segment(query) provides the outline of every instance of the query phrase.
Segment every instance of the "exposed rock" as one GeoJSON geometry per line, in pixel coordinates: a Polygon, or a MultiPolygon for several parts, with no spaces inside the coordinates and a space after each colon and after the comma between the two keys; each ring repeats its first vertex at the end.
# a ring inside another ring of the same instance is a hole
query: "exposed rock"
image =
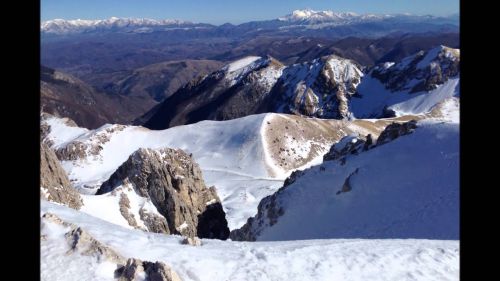
{"type": "MultiPolygon", "coordinates": [[[[132,258],[126,259],[111,248],[97,240],[85,230],[72,223],[67,222],[52,213],[45,213],[42,217],[41,227],[43,228],[45,224],[44,221],[48,221],[70,229],[64,234],[69,247],[67,254],[71,254],[75,253],[87,256],[91,256],[96,258],[98,262],[109,262],[116,263],[118,266],[114,273],[114,278],[120,281],[134,281],[138,280],[161,281],[181,281],[180,276],[163,262],[154,262],[143,261],[139,259],[132,258]]],[[[46,241],[49,237],[44,234],[41,237],[41,241],[46,241]]]]}
{"type": "Polygon", "coordinates": [[[118,268],[115,272],[115,278],[120,281],[134,281],[138,280],[157,281],[181,281],[181,280],[177,273],[164,263],[162,262],[154,262],[143,261],[139,259],[129,258],[124,266],[118,268]]]}
{"type": "Polygon", "coordinates": [[[83,204],[82,200],[79,194],[72,186],[65,171],[61,166],[55,154],[45,143],[41,143],[40,146],[41,159],[40,166],[40,176],[41,196],[50,201],[51,201],[63,204],[75,209],[79,209],[83,204]]]}
{"type": "Polygon", "coordinates": [[[179,277],[175,271],[174,271],[168,266],[165,263],[156,261],[158,262],[153,263],[151,262],[144,262],[144,267],[149,281],[181,281],[180,277],[179,277]]]}
{"type": "Polygon", "coordinates": [[[119,202],[119,209],[121,214],[127,221],[129,225],[135,228],[138,228],[137,222],[135,219],[134,214],[133,214],[129,212],[130,206],[130,202],[126,194],[121,192],[119,202]]]}
{"type": "Polygon", "coordinates": [[[404,123],[393,123],[387,126],[382,132],[379,136],[377,140],[377,146],[391,141],[401,136],[409,134],[413,132],[417,127],[417,122],[416,120],[412,120],[404,123]]]}
{"type": "Polygon", "coordinates": [[[338,195],[342,193],[348,192],[352,190],[352,186],[351,181],[352,177],[358,173],[359,169],[360,168],[356,168],[356,170],[349,175],[346,179],[341,189],[341,190],[336,193],[338,195]]]}
{"type": "Polygon", "coordinates": [[[142,208],[139,211],[140,219],[143,221],[149,232],[159,233],[170,234],[170,231],[168,227],[168,224],[165,218],[156,214],[148,212],[142,208]]]}
{"type": "Polygon", "coordinates": [[[295,170],[286,178],[283,184],[283,187],[285,187],[291,184],[297,180],[297,178],[298,178],[304,174],[305,173],[301,170],[295,170]]]}
{"type": "Polygon", "coordinates": [[[105,143],[109,142],[110,137],[113,133],[121,131],[127,127],[124,125],[115,124],[113,125],[108,125],[99,130],[98,132],[92,135],[92,137],[85,142],[78,140],[74,140],[64,146],[60,148],[55,151],[57,156],[59,160],[63,161],[67,161],[83,159],[89,156],[93,156],[97,157],[102,149],[105,143]]]}
{"type": "MultiPolygon", "coordinates": [[[[347,136],[343,138],[340,142],[336,144],[331,147],[328,153],[323,156],[323,161],[327,161],[339,159],[351,154],[357,155],[361,151],[368,150],[369,146],[365,140],[360,137],[355,136],[347,136]]],[[[371,141],[371,134],[370,139],[371,141]]]]}
{"type": "Polygon", "coordinates": [[[460,53],[459,49],[454,49],[443,46],[441,46],[425,51],[421,51],[405,59],[397,64],[382,64],[375,67],[371,73],[372,76],[380,80],[389,89],[395,92],[404,90],[413,93],[424,91],[429,91],[434,89],[439,85],[444,83],[450,78],[455,77],[459,74],[460,68],[460,53]],[[409,83],[412,81],[418,81],[416,82],[409,83]]]}
{"type": "Polygon", "coordinates": [[[268,111],[273,112],[279,111],[280,108],[285,112],[314,117],[342,119],[347,118],[349,114],[348,101],[356,92],[357,85],[361,82],[361,78],[363,74],[358,65],[352,61],[333,55],[318,58],[312,61],[287,67],[278,81],[272,92],[272,100],[269,104],[268,111]]]}
{"type": "Polygon", "coordinates": [[[144,272],[143,262],[141,260],[133,258],[129,258],[124,266],[120,267],[116,270],[115,271],[115,278],[119,281],[132,281],[137,280],[140,274],[144,272]]]}
{"type": "Polygon", "coordinates": [[[166,217],[169,233],[193,237],[227,239],[229,232],[223,209],[214,187],[207,188],[203,180],[200,167],[194,161],[191,156],[180,149],[176,150],[167,148],[158,150],[146,149],[141,148],[133,153],[98,190],[96,194],[104,194],[125,183],[130,183],[138,195],[150,199],[162,216],[166,217]]]}
{"type": "Polygon", "coordinates": [[[258,206],[258,212],[256,216],[248,218],[247,222],[241,228],[233,230],[230,234],[230,238],[234,241],[255,241],[257,237],[264,228],[274,225],[277,221],[278,217],[282,216],[284,213],[284,209],[280,205],[278,201],[279,195],[284,190],[286,189],[286,186],[282,186],[278,191],[273,194],[262,199],[258,206]]]}
{"type": "Polygon", "coordinates": [[[202,244],[202,240],[197,237],[185,237],[181,242],[181,244],[189,245],[194,246],[201,246],[202,244]]]}
{"type": "Polygon", "coordinates": [[[65,234],[66,239],[71,248],[68,252],[73,252],[77,251],[83,255],[94,256],[100,260],[104,258],[109,261],[117,263],[124,263],[124,259],[121,255],[117,254],[114,250],[103,244],[97,240],[88,233],[81,228],[82,227],[73,228],[73,229],[65,234]]]}

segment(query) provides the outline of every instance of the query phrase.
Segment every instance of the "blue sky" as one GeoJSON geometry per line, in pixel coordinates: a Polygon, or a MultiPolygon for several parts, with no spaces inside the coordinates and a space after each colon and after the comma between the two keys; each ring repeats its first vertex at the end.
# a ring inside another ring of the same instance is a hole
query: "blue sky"
{"type": "Polygon", "coordinates": [[[359,13],[403,13],[441,15],[447,15],[459,12],[459,0],[41,0],[41,21],[57,18],[70,19],[101,19],[113,16],[120,17],[131,17],[161,19],[179,19],[216,24],[228,22],[236,24],[253,20],[273,19],[287,14],[296,9],[310,8],[316,10],[331,10],[341,12],[349,11],[359,13]]]}

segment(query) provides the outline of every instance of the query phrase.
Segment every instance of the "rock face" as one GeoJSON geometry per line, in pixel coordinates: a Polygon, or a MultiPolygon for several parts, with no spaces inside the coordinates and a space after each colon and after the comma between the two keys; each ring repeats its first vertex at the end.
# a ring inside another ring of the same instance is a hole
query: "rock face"
{"type": "Polygon", "coordinates": [[[125,265],[119,268],[115,272],[115,278],[120,281],[133,281],[137,280],[160,281],[181,281],[181,280],[177,273],[164,263],[162,262],[154,262],[142,261],[139,259],[131,258],[127,260],[125,265]],[[141,274],[145,274],[146,278],[144,279],[140,277],[141,274]]]}
{"type": "Polygon", "coordinates": [[[356,95],[356,88],[361,81],[363,74],[360,66],[350,60],[333,55],[322,57],[306,63],[292,65],[285,69],[276,86],[273,90],[273,95],[269,110],[272,112],[282,112],[315,117],[341,119],[348,117],[349,113],[348,102],[351,96],[356,95]]]}
{"type": "MultiPolygon", "coordinates": [[[[326,118],[342,119],[349,116],[348,102],[351,96],[356,95],[356,87],[361,81],[362,73],[359,66],[350,60],[331,55],[307,62],[286,67],[278,61],[271,57],[247,57],[229,64],[217,71],[202,79],[193,80],[162,103],[144,115],[149,117],[143,126],[153,129],[163,129],[174,126],[193,123],[203,120],[228,120],[254,114],[270,112],[287,113],[326,118]]],[[[140,117],[138,122],[144,118],[140,117]]]]}
{"type": "Polygon", "coordinates": [[[145,127],[152,129],[163,129],[174,126],[193,123],[204,120],[227,120],[265,112],[262,106],[265,102],[272,88],[281,74],[284,67],[280,62],[271,57],[245,57],[222,68],[203,78],[195,79],[180,89],[156,108],[152,109],[153,113],[144,114],[152,117],[144,123],[145,127]]]}
{"type": "Polygon", "coordinates": [[[401,124],[397,123],[393,123],[387,126],[382,132],[379,136],[377,140],[377,145],[379,145],[384,144],[393,140],[401,136],[409,134],[413,132],[417,127],[417,122],[416,120],[412,120],[401,124]]]}
{"type": "Polygon", "coordinates": [[[407,91],[410,93],[414,93],[422,91],[429,91],[444,83],[450,78],[455,77],[459,74],[460,68],[460,50],[442,46],[425,51],[421,51],[411,56],[406,58],[397,64],[391,63],[385,63],[377,66],[372,70],[371,75],[381,81],[389,89],[394,92],[399,91],[407,91]]]}
{"type": "Polygon", "coordinates": [[[229,232],[223,209],[214,187],[207,188],[203,180],[200,168],[189,155],[180,149],[176,150],[167,148],[158,150],[146,149],[141,148],[132,154],[99,189],[96,194],[103,194],[111,191],[123,184],[129,183],[138,195],[150,199],[162,216],[166,218],[169,233],[180,234],[191,237],[227,239],[229,232]]]}
{"type": "MultiPolygon", "coordinates": [[[[230,238],[234,241],[255,241],[261,232],[264,228],[269,227],[273,225],[277,222],[278,217],[284,215],[284,209],[280,207],[279,201],[281,192],[286,189],[286,186],[283,186],[275,193],[262,199],[258,206],[258,212],[256,216],[249,218],[245,224],[239,229],[233,230],[230,234],[230,238]]],[[[296,174],[295,176],[300,178],[300,174],[296,174]]]]}
{"type": "Polygon", "coordinates": [[[328,153],[323,156],[323,161],[327,161],[339,159],[347,155],[352,154],[357,154],[362,151],[369,149],[371,140],[371,135],[367,135],[366,139],[360,136],[352,136],[352,135],[343,138],[340,142],[336,144],[331,147],[328,153]]]}
{"type": "Polygon", "coordinates": [[[41,196],[50,201],[61,203],[75,209],[79,209],[83,205],[82,200],[79,194],[72,186],[64,170],[61,166],[55,154],[45,143],[41,143],[40,146],[41,157],[40,168],[40,176],[41,196]]]}

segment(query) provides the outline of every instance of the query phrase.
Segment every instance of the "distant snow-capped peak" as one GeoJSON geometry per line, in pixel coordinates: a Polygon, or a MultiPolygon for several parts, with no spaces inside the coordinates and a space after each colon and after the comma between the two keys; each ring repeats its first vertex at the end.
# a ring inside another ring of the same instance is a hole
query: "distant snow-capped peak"
{"type": "Polygon", "coordinates": [[[125,27],[131,27],[136,28],[152,26],[192,25],[194,23],[181,20],[165,19],[159,20],[144,18],[124,18],[112,17],[108,19],[98,20],[87,20],[79,19],[73,20],[57,19],[45,21],[41,23],[41,31],[48,33],[66,34],[83,32],[101,29],[105,30],[118,27],[120,28],[125,27]]]}
{"type": "Polygon", "coordinates": [[[278,18],[278,20],[283,21],[338,21],[358,19],[381,19],[389,16],[387,15],[378,15],[370,14],[360,15],[353,12],[341,12],[337,13],[330,10],[320,11],[309,9],[304,9],[302,10],[295,10],[290,14],[283,17],[278,18]]]}

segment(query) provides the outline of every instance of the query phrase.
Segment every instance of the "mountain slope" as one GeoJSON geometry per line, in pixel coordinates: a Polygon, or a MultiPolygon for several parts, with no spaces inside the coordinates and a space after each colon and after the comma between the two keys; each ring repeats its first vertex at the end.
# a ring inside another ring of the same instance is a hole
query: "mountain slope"
{"type": "Polygon", "coordinates": [[[304,171],[273,195],[263,199],[259,206],[259,212],[257,216],[249,220],[243,228],[232,233],[232,237],[263,241],[336,238],[385,238],[459,239],[459,124],[422,121],[414,132],[359,154],[347,156],[345,161],[328,161],[304,171]]]}
{"type": "Polygon", "coordinates": [[[152,131],[142,127],[115,125],[106,125],[96,130],[83,130],[66,125],[60,118],[50,118],[43,121],[50,130],[45,140],[51,143],[68,175],[80,192],[93,194],[98,187],[111,176],[120,165],[128,159],[129,155],[140,148],[179,148],[193,155],[196,162],[200,165],[205,182],[209,186],[214,185],[221,200],[231,229],[241,226],[247,218],[255,214],[260,199],[275,192],[292,171],[321,163],[323,154],[327,152],[331,145],[347,135],[358,133],[363,135],[371,134],[375,137],[392,121],[400,122],[407,118],[380,120],[357,120],[353,121],[312,119],[298,116],[281,114],[260,114],[223,122],[205,121],[185,126],[180,126],[160,131],[152,131]]]}
{"type": "MultiPolygon", "coordinates": [[[[248,243],[203,239],[200,248],[182,244],[182,238],[174,235],[161,235],[126,229],[65,207],[41,201],[41,214],[51,213],[56,215],[64,221],[75,224],[104,245],[109,247],[122,257],[132,257],[150,261],[161,261],[168,265],[185,281],[211,281],[215,280],[256,281],[299,281],[326,281],[331,279],[333,275],[341,279],[350,281],[371,280],[395,281],[410,278],[414,280],[457,280],[459,276],[459,241],[419,240],[414,239],[396,240],[389,239],[379,240],[356,239],[350,240],[315,240],[287,241],[268,243],[264,242],[248,243]]],[[[46,222],[42,232],[49,238],[41,242],[41,272],[42,280],[63,280],[67,281],[80,280],[114,280],[114,272],[117,264],[97,260],[89,256],[64,254],[67,250],[60,245],[67,245],[64,233],[52,223],[46,222]]]]}
{"type": "Polygon", "coordinates": [[[198,76],[209,74],[222,66],[221,62],[210,60],[183,60],[179,61],[170,61],[153,64],[134,70],[128,75],[110,83],[107,78],[108,84],[102,87],[108,92],[126,96],[132,96],[149,97],[156,102],[160,102],[171,95],[182,86],[198,76]]]}
{"type": "Polygon", "coordinates": [[[193,81],[184,87],[146,115],[151,116],[144,126],[153,129],[163,129],[179,125],[189,124],[203,120],[228,120],[254,114],[266,112],[277,112],[301,114],[311,116],[342,119],[349,115],[347,100],[356,93],[356,88],[363,75],[358,65],[351,61],[335,56],[327,56],[308,62],[285,67],[279,62],[270,57],[264,58],[251,56],[241,59],[231,63],[201,80],[193,81]]]}
{"type": "Polygon", "coordinates": [[[92,129],[96,128],[106,123],[128,123],[144,112],[150,109],[150,106],[141,106],[140,98],[135,97],[111,96],[96,90],[84,82],[72,76],[53,69],[42,66],[40,77],[40,101],[42,111],[54,115],[62,117],[67,117],[73,120],[80,126],[92,129]]]}
{"type": "Polygon", "coordinates": [[[159,106],[149,120],[145,122],[144,126],[153,129],[162,129],[179,125],[189,124],[204,120],[228,120],[253,114],[265,112],[261,109],[263,104],[277,80],[281,75],[284,67],[281,63],[270,57],[263,58],[254,56],[249,56],[228,64],[204,78],[195,80],[183,87],[159,106]]]}
{"type": "Polygon", "coordinates": [[[421,51],[404,59],[398,63],[387,62],[376,66],[367,74],[357,89],[360,95],[351,100],[351,109],[357,118],[378,117],[389,114],[399,116],[407,114],[418,114],[428,112],[437,104],[445,99],[459,96],[460,66],[460,50],[441,46],[425,51],[421,51]]]}

